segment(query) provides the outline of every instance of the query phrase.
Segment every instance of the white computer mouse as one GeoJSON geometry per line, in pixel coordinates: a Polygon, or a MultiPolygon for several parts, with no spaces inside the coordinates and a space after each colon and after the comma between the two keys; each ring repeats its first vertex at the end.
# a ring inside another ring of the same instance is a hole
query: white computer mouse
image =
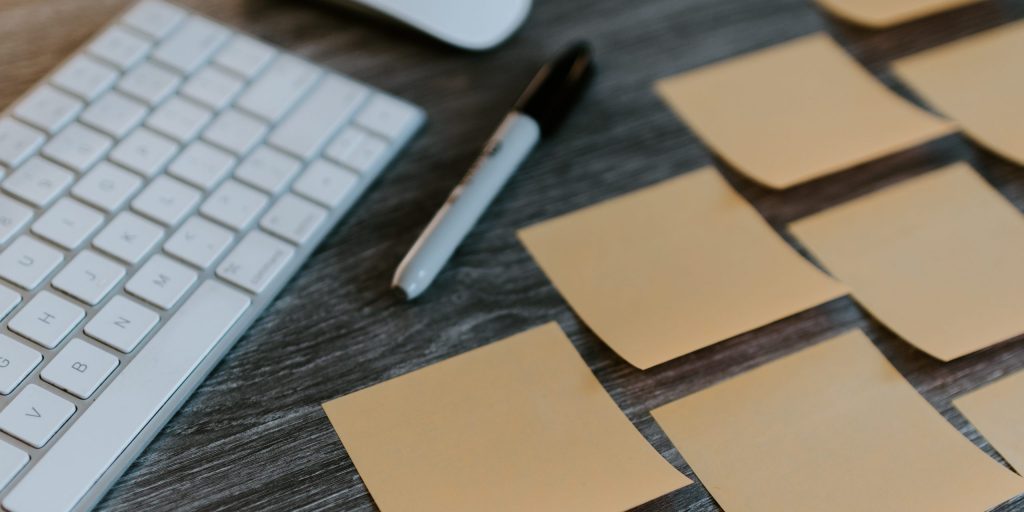
{"type": "Polygon", "coordinates": [[[531,7],[531,0],[330,0],[334,3],[382,15],[423,32],[442,41],[461,48],[478,51],[493,48],[508,38],[521,26],[531,7]]]}

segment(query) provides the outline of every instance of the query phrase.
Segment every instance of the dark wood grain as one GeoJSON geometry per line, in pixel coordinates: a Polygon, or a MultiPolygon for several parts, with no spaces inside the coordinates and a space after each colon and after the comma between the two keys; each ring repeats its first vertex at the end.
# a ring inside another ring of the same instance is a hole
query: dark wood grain
{"type": "MultiPolygon", "coordinates": [[[[884,31],[869,32],[834,21],[803,0],[539,0],[525,29],[501,49],[487,54],[462,53],[392,26],[309,3],[265,0],[187,0],[188,5],[322,63],[413,100],[428,109],[432,121],[419,139],[320,249],[272,307],[237,346],[100,505],[104,510],[374,510],[372,501],[320,408],[321,402],[414,370],[553,319],[558,321],[611,395],[656,448],[687,476],[696,477],[649,416],[649,410],[751,368],[853,328],[862,328],[905,376],[954,425],[994,457],[999,457],[950,405],[952,397],[1024,367],[1024,344],[1018,339],[944,365],[904,343],[846,297],[641,373],[604,346],[572,313],[513,236],[518,228],[664,179],[713,161],[692,132],[678,122],[650,91],[657,78],[822,29],[833,33],[852,53],[891,85],[886,62],[1024,16],[1024,1],[995,0],[884,31]],[[473,232],[434,287],[416,304],[402,304],[388,292],[388,281],[397,262],[474,157],[481,144],[543,58],[578,36],[593,40],[601,72],[592,91],[563,130],[536,152],[473,232]]],[[[980,150],[956,135],[783,193],[763,189],[725,168],[726,177],[779,229],[792,220],[959,159],[968,160],[1019,207],[1024,207],[1024,170],[980,150]]],[[[12,101],[127,4],[127,0],[0,0],[0,106],[12,101]]],[[[700,483],[647,504],[639,510],[719,510],[700,483]]],[[[1024,510],[1024,498],[997,510],[1024,510]]]]}

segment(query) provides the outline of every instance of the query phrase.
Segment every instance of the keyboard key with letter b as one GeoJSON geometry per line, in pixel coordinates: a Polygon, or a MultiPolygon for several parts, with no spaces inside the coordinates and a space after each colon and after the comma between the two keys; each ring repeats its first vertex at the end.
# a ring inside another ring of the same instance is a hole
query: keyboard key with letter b
{"type": "Polygon", "coordinates": [[[77,397],[83,399],[89,398],[107,378],[119,364],[118,358],[80,339],[73,339],[42,371],[41,376],[44,380],[59,388],[64,390],[77,397]]]}

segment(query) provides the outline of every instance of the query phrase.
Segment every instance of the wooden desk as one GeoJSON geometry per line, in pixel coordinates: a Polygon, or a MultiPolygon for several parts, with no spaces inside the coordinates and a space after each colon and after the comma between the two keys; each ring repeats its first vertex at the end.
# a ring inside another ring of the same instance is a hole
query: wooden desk
{"type": "MultiPolygon", "coordinates": [[[[642,373],[612,354],[572,313],[514,237],[515,229],[661,180],[712,161],[700,143],[652,94],[651,83],[661,77],[818,30],[831,31],[855,56],[887,80],[886,62],[1024,16],[1024,1],[997,0],[882,32],[862,31],[827,18],[806,0],[540,0],[524,30],[499,51],[479,55],[459,52],[395,28],[303,2],[264,0],[187,0],[193,8],[426,106],[432,120],[421,136],[334,233],[282,295],[108,495],[100,508],[114,510],[373,510],[373,503],[321,410],[319,403],[433,363],[553,319],[561,324],[603,384],[647,438],[682,472],[695,476],[648,415],[649,410],[751,368],[855,327],[865,330],[910,381],[966,435],[993,453],[949,403],[952,397],[1024,366],[1024,342],[1012,342],[943,365],[896,338],[848,299],[838,300],[642,373]],[[400,303],[387,289],[397,262],[477,154],[478,149],[543,59],[577,36],[593,40],[601,72],[590,95],[560,133],[537,151],[486,215],[431,290],[415,305],[400,303]]],[[[1020,207],[1024,207],[1024,171],[953,136],[905,153],[781,193],[765,190],[729,171],[727,176],[776,227],[839,202],[962,158],[968,160],[1020,207]]],[[[0,0],[0,106],[10,103],[127,4],[127,0],[0,0]]],[[[717,505],[698,483],[647,505],[641,510],[717,511],[717,505]]],[[[998,510],[1024,510],[1024,498],[998,510]]]]}

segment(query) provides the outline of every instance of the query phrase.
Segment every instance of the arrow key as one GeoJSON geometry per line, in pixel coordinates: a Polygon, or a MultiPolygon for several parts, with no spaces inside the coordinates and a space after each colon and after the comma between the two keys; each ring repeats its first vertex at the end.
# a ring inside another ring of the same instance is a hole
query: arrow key
{"type": "Polygon", "coordinates": [[[71,403],[36,385],[32,384],[28,386],[10,402],[0,414],[0,430],[36,448],[42,448],[70,417],[75,413],[76,407],[71,403]]]}

